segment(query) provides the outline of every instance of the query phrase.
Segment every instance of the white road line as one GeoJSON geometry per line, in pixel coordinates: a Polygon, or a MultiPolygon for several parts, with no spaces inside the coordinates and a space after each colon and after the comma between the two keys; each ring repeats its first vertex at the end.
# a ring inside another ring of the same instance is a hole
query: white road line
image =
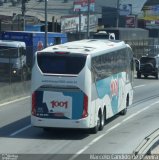
{"type": "Polygon", "coordinates": [[[30,96],[26,96],[26,97],[19,98],[15,100],[4,103],[0,104],[0,107],[10,104],[22,101],[23,100],[30,98],[30,96]]]}
{"type": "Polygon", "coordinates": [[[120,125],[121,125],[121,123],[117,123],[117,124],[107,130],[108,131],[110,131],[116,128],[120,125]]]}
{"type": "Polygon", "coordinates": [[[136,88],[144,87],[146,85],[138,85],[140,86],[136,86],[132,87],[135,89],[136,88]]]}
{"type": "Polygon", "coordinates": [[[124,119],[124,120],[120,123],[125,122],[136,116],[142,112],[150,108],[150,106],[149,106],[147,107],[146,107],[135,113],[130,115],[130,116],[124,119]]]}
{"type": "Polygon", "coordinates": [[[157,101],[155,102],[150,105],[146,107],[145,107],[137,112],[124,119],[124,120],[120,123],[125,122],[136,116],[141,113],[148,109],[154,105],[159,103],[159,101],[157,101]]]}
{"type": "Polygon", "coordinates": [[[135,113],[131,115],[125,119],[120,123],[118,123],[114,126],[110,128],[103,134],[99,136],[93,140],[87,145],[82,149],[77,152],[74,156],[70,157],[70,159],[68,160],[74,160],[76,158],[85,151],[91,146],[99,140],[106,135],[119,126],[124,123],[128,120],[136,116],[144,111],[148,109],[154,105],[159,103],[159,101],[157,101],[148,106],[135,113]]]}
{"type": "MultiPolygon", "coordinates": [[[[68,159],[70,160],[74,160],[76,158],[82,153],[86,150],[92,145],[98,141],[99,140],[106,135],[106,134],[106,133],[99,136],[93,140],[86,146],[80,150],[74,155],[70,158],[68,159]]],[[[109,133],[108,131],[107,134],[109,133]]]]}
{"type": "Polygon", "coordinates": [[[20,133],[21,132],[22,132],[27,129],[31,127],[31,125],[29,125],[25,127],[19,130],[18,130],[15,132],[11,134],[10,135],[10,136],[14,136],[20,133]]]}
{"type": "Polygon", "coordinates": [[[70,158],[69,160],[73,160],[86,150],[91,146],[98,141],[112,130],[116,128],[120,125],[122,124],[120,123],[119,123],[114,126],[110,128],[103,134],[102,134],[94,139],[86,146],[82,149],[78,151],[75,155],[70,158]]]}

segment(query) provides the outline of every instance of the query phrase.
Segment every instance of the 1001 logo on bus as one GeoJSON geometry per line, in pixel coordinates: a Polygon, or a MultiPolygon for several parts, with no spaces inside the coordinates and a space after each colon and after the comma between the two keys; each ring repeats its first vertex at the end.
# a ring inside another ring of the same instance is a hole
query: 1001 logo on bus
{"type": "Polygon", "coordinates": [[[114,79],[111,81],[110,88],[112,96],[118,96],[118,80],[116,79],[114,79]]]}
{"type": "Polygon", "coordinates": [[[56,101],[54,100],[51,102],[52,108],[59,107],[61,107],[67,109],[68,107],[68,101],[56,101]]]}

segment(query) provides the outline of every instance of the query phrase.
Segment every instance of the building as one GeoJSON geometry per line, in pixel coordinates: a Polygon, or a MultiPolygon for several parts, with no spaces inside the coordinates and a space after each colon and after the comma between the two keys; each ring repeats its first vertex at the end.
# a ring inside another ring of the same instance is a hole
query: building
{"type": "MultiPolygon", "coordinates": [[[[138,25],[137,21],[138,17],[141,17],[142,13],[142,9],[144,5],[148,5],[157,4],[157,0],[95,0],[95,7],[94,13],[98,15],[99,21],[98,19],[98,24],[111,27],[116,27],[117,25],[120,27],[135,27],[138,25]],[[102,15],[99,19],[100,16],[99,15],[102,15]]],[[[47,10],[47,17],[49,24],[56,22],[57,24],[61,24],[61,17],[75,15],[73,16],[78,16],[78,13],[74,11],[73,5],[75,0],[66,0],[68,1],[60,0],[51,0],[47,1],[48,5],[47,10]]],[[[44,23],[45,19],[45,0],[37,0],[35,1],[27,0],[26,7],[26,11],[25,13],[26,15],[35,17],[44,23]]],[[[9,17],[13,17],[13,15],[17,15],[21,14],[22,10],[22,7],[21,0],[7,0],[6,2],[5,0],[2,6],[0,6],[0,15],[9,16],[9,17]]],[[[8,25],[9,23],[5,21],[2,22],[8,25]]],[[[11,21],[10,19],[10,23],[12,23],[11,21]]],[[[51,29],[54,27],[50,27],[51,29]]],[[[144,23],[143,25],[140,26],[144,26],[144,23]]]]}

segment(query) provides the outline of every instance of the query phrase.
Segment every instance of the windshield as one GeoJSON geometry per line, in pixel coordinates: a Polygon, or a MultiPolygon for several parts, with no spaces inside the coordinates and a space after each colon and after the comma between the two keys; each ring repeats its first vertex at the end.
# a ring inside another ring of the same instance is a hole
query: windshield
{"type": "Polygon", "coordinates": [[[53,55],[49,53],[44,53],[42,54],[38,54],[37,59],[39,68],[40,68],[43,73],[61,74],[78,74],[83,68],[85,64],[86,58],[86,56],[78,54],[78,55],[71,54],[59,55],[55,54],[53,55]]]}
{"type": "Polygon", "coordinates": [[[150,63],[155,64],[155,58],[146,57],[142,57],[140,60],[141,64],[146,63],[150,63]]]}
{"type": "Polygon", "coordinates": [[[18,56],[18,48],[12,47],[0,46],[0,58],[17,58],[18,56]]]}
{"type": "Polygon", "coordinates": [[[94,34],[93,37],[95,39],[109,39],[109,35],[107,34],[94,34]]]}

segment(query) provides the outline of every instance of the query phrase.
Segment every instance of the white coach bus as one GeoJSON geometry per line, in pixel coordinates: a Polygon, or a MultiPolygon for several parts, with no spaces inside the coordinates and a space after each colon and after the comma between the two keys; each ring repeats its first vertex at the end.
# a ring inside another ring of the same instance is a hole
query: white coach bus
{"type": "Polygon", "coordinates": [[[132,84],[134,75],[133,70],[134,69],[133,62],[133,54],[131,48],[122,41],[87,39],[49,47],[41,51],[36,52],[34,64],[32,71],[32,101],[31,122],[32,126],[41,127],[45,130],[49,128],[69,128],[90,129],[92,133],[97,133],[98,130],[102,130],[107,119],[118,113],[124,115],[127,111],[127,107],[132,104],[133,96],[133,89],[132,84]]]}

